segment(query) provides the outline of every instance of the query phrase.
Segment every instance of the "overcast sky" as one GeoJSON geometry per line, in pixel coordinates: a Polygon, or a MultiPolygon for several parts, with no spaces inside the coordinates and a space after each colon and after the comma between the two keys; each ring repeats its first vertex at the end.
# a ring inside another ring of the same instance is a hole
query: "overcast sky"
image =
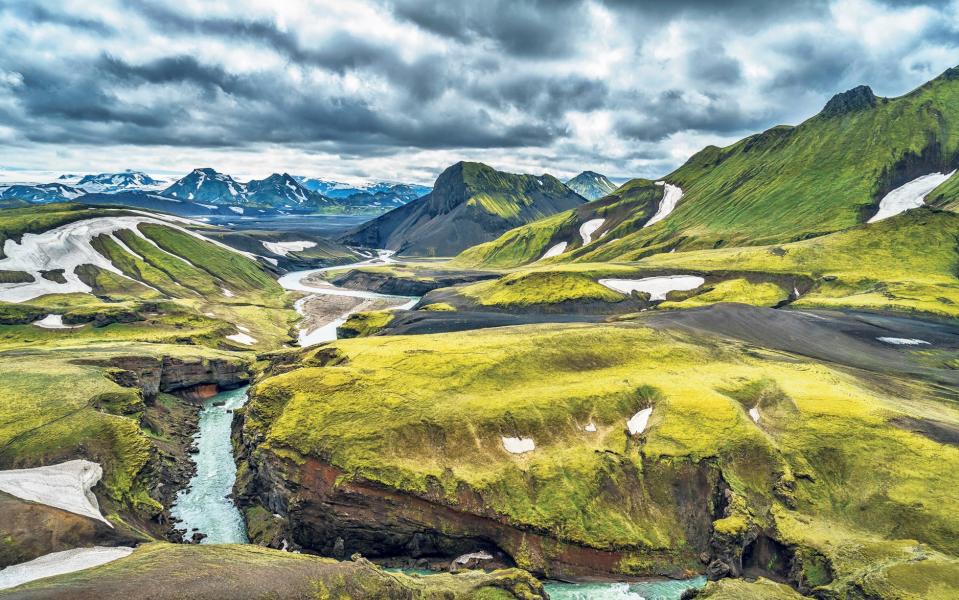
{"type": "Polygon", "coordinates": [[[245,178],[264,176],[274,171],[342,179],[386,179],[430,183],[443,168],[459,160],[480,160],[503,170],[570,176],[586,168],[619,177],[664,175],[706,144],[725,145],[749,133],[780,123],[795,124],[817,112],[832,94],[865,82],[881,95],[899,96],[959,62],[959,2],[841,0],[837,1],[683,0],[667,2],[591,1],[313,0],[129,0],[1,0],[0,19],[0,179],[28,178],[40,172],[100,172],[131,168],[174,176],[205,165],[245,178]]]}

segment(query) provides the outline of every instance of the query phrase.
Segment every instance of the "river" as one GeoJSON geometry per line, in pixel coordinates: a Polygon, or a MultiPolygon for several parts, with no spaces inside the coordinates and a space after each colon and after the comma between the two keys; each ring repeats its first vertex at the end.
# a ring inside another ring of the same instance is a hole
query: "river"
{"type": "Polygon", "coordinates": [[[184,541],[189,541],[195,530],[207,536],[200,541],[205,544],[222,543],[248,543],[245,522],[231,496],[236,477],[236,467],[231,440],[231,429],[234,410],[243,406],[247,398],[247,387],[220,393],[204,401],[199,417],[199,429],[195,437],[199,452],[193,455],[196,473],[185,489],[180,491],[171,510],[171,516],[179,522],[179,529],[185,529],[184,541]]]}
{"type": "MultiPolygon", "coordinates": [[[[409,310],[419,301],[419,297],[387,295],[369,291],[341,288],[331,284],[313,285],[305,281],[312,275],[332,271],[367,266],[383,265],[394,263],[391,251],[379,250],[375,258],[360,262],[344,265],[291,272],[279,278],[278,283],[286,290],[306,293],[311,295],[300,299],[293,306],[302,317],[307,317],[307,301],[318,295],[343,296],[367,300],[381,300],[393,302],[395,310],[409,310]]],[[[345,323],[350,314],[359,311],[361,307],[355,307],[346,311],[319,327],[301,328],[298,338],[299,345],[305,347],[334,340],[336,339],[336,328],[345,323]]]]}

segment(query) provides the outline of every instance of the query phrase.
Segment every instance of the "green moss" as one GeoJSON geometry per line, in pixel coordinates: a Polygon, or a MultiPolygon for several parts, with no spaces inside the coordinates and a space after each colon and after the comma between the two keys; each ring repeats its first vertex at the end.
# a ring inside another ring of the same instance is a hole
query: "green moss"
{"type": "Polygon", "coordinates": [[[443,302],[436,303],[432,303],[422,307],[418,310],[440,312],[455,312],[457,309],[453,306],[447,303],[443,302]]]}
{"type": "Polygon", "coordinates": [[[806,598],[787,585],[774,582],[764,578],[760,578],[753,582],[749,582],[739,579],[726,579],[708,583],[704,589],[695,598],[714,600],[799,600],[806,598]]]}
{"type": "Polygon", "coordinates": [[[742,516],[738,515],[732,516],[717,520],[713,522],[713,527],[716,532],[727,537],[736,537],[740,536],[746,532],[748,528],[748,523],[742,516]]]}
{"type": "Polygon", "coordinates": [[[368,336],[373,335],[379,332],[389,325],[395,317],[395,312],[387,310],[371,311],[354,313],[349,316],[344,324],[337,328],[338,337],[348,338],[368,336]]]}
{"type": "Polygon", "coordinates": [[[539,304],[552,304],[575,301],[590,301],[615,302],[623,300],[625,296],[598,283],[586,274],[571,272],[545,271],[528,271],[511,274],[495,280],[485,281],[458,288],[458,292],[484,306],[525,306],[539,304]]]}
{"type": "Polygon", "coordinates": [[[777,284],[767,282],[752,283],[743,278],[738,278],[720,282],[707,291],[681,301],[666,301],[657,306],[662,309],[679,308],[691,308],[708,305],[720,302],[737,302],[759,306],[772,307],[789,298],[790,294],[777,284]]]}

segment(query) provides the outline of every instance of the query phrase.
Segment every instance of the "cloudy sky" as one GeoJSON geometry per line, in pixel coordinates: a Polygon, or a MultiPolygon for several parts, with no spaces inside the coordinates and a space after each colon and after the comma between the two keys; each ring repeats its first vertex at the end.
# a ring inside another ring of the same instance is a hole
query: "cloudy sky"
{"type": "Polygon", "coordinates": [[[858,0],[777,2],[764,0],[585,1],[321,0],[2,0],[0,12],[0,179],[28,179],[42,173],[115,171],[130,168],[173,176],[208,165],[244,178],[264,176],[274,171],[351,180],[373,178],[429,183],[442,168],[460,159],[479,160],[505,170],[570,176],[587,168],[618,177],[664,175],[706,144],[725,145],[746,134],[780,123],[797,123],[818,111],[832,94],[865,82],[881,95],[899,96],[959,62],[959,2],[858,0]]]}

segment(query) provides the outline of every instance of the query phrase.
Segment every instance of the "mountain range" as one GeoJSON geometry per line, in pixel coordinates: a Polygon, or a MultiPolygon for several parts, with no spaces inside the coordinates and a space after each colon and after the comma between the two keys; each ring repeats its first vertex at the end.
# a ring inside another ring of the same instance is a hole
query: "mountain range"
{"type": "Polygon", "coordinates": [[[430,188],[418,185],[389,182],[376,182],[354,185],[328,180],[275,173],[264,179],[243,182],[211,168],[198,168],[172,183],[152,177],[142,172],[130,171],[84,175],[63,174],[53,183],[32,184],[20,183],[0,188],[0,200],[9,205],[14,202],[45,203],[72,201],[104,205],[125,205],[156,210],[163,210],[186,216],[223,214],[260,214],[284,212],[310,213],[315,212],[382,212],[402,205],[429,192],[430,188]]]}

